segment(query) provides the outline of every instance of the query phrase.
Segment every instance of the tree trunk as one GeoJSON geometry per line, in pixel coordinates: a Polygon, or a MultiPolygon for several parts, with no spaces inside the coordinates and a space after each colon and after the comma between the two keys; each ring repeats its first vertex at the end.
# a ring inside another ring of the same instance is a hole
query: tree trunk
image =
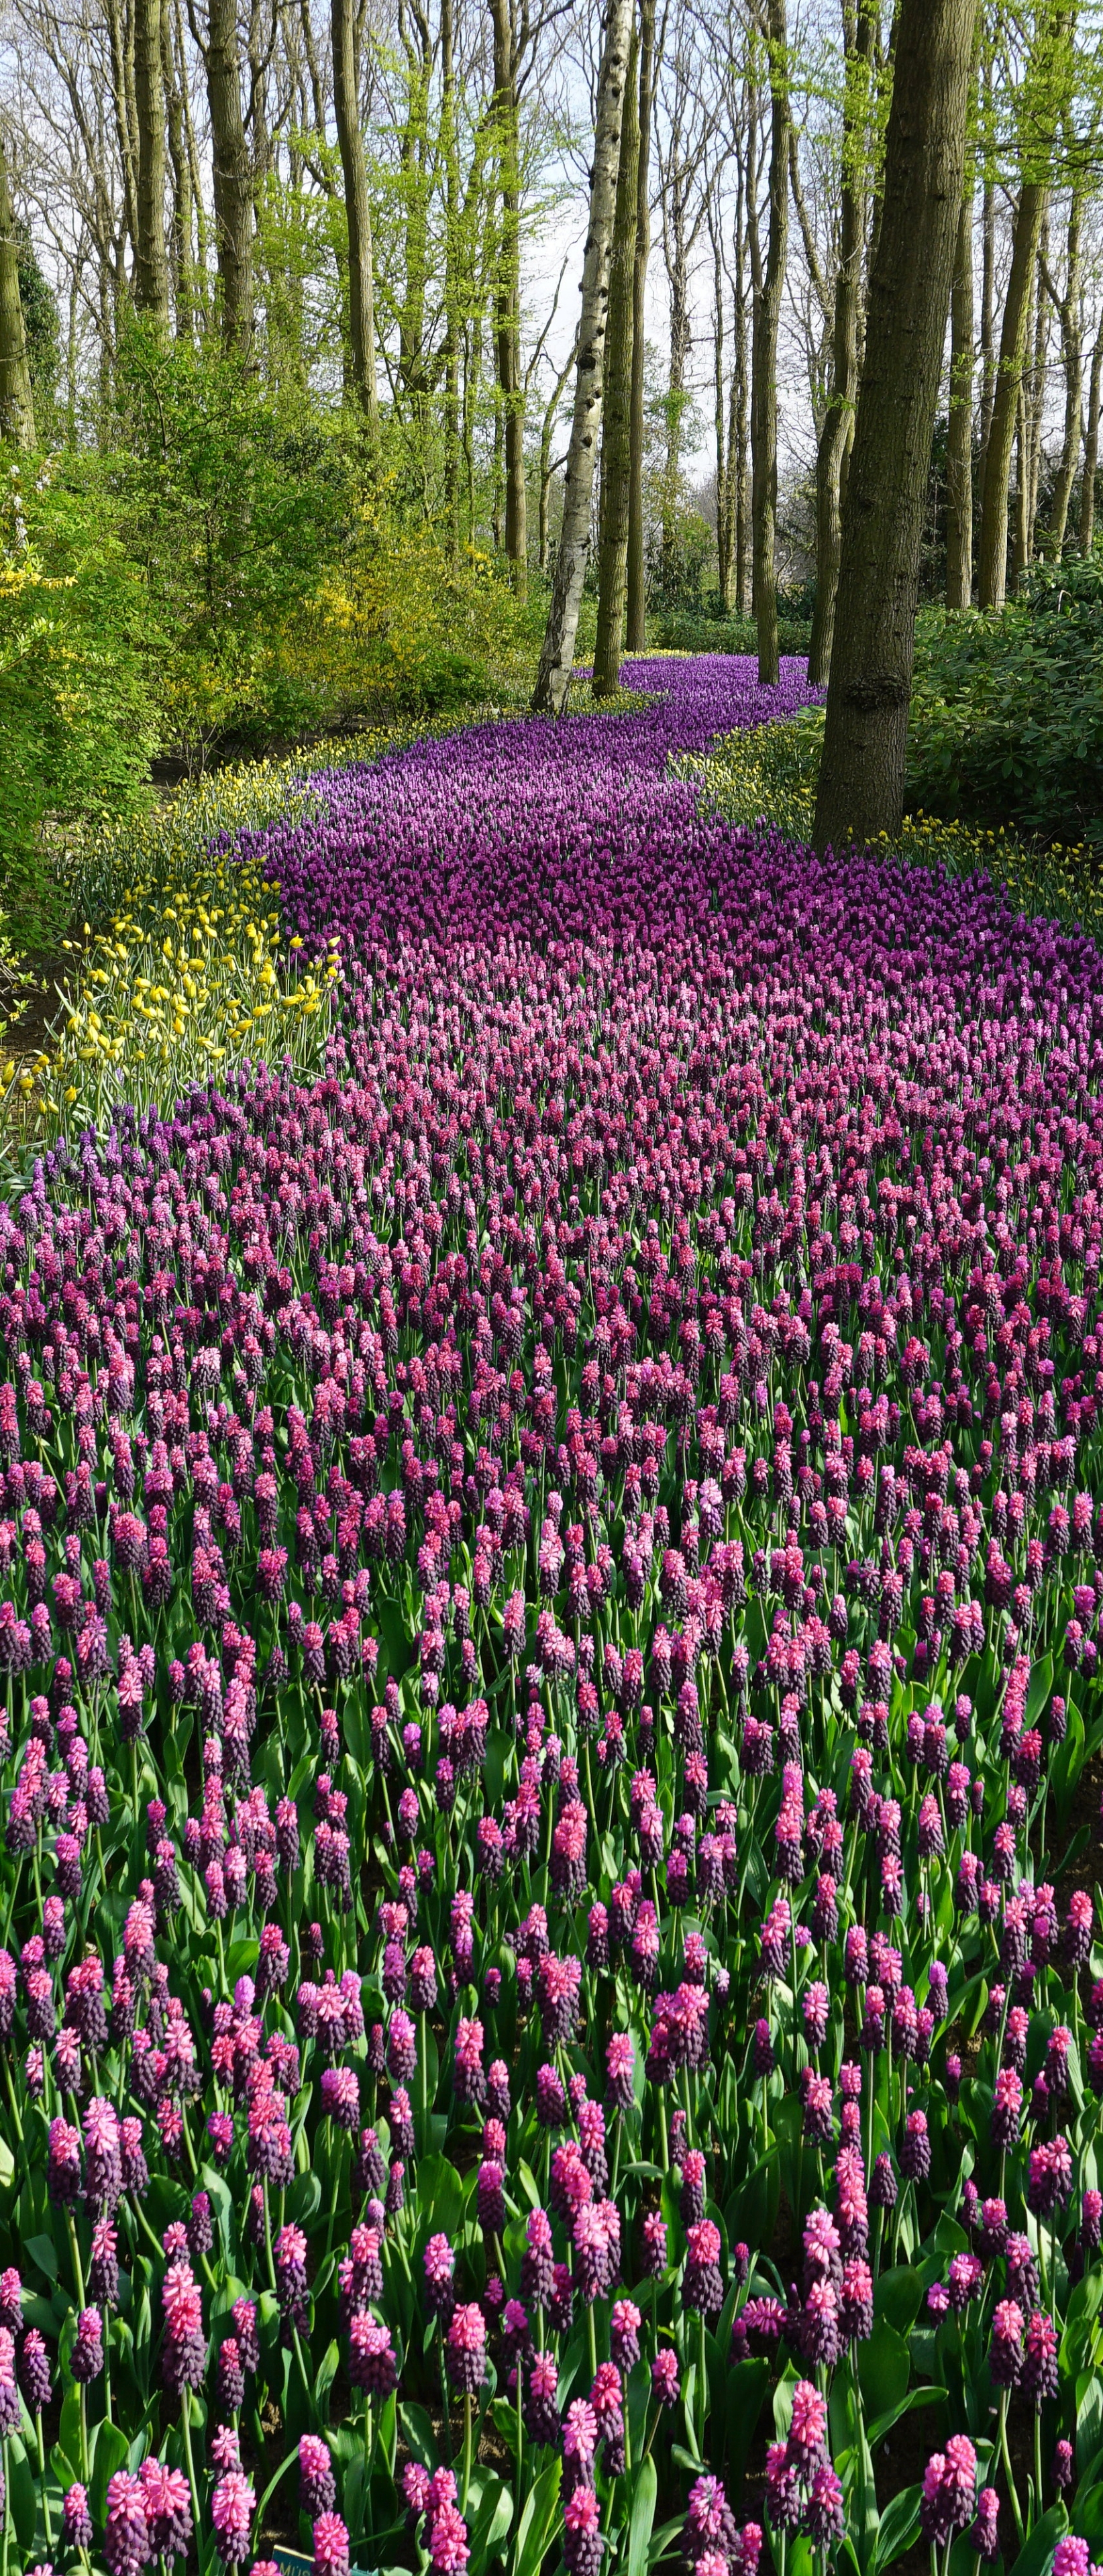
{"type": "Polygon", "coordinates": [[[655,0],[640,0],[638,115],[639,135],[633,273],[632,369],[630,407],[629,511],[627,557],[627,645],[630,653],[644,650],[646,601],[643,524],[645,296],[650,237],[648,186],[654,77],[655,0]]]}
{"type": "Polygon", "coordinates": [[[979,595],[982,608],[1002,608],[1006,591],[1010,471],[1023,372],[1030,304],[1047,189],[1045,181],[1026,179],[1020,190],[1014,221],[1011,265],[1004,309],[990,429],[985,459],[979,565],[979,595]]]}
{"type": "Polygon", "coordinates": [[[579,350],[573,415],[565,478],[563,516],[551,602],[532,702],[534,712],[562,712],[569,686],[580,602],[588,557],[596,444],[601,418],[609,272],[625,87],[633,14],[633,0],[608,0],[605,40],[598,82],[589,220],[583,263],[579,350]]]}
{"type": "Polygon", "coordinates": [[[1055,557],[1060,561],[1064,548],[1069,510],[1078,457],[1083,381],[1083,349],[1080,307],[1082,198],[1079,188],[1074,188],[1070,203],[1066,243],[1065,291],[1058,305],[1065,390],[1065,413],[1062,447],[1052,502],[1051,544],[1055,557]]]}
{"type": "Polygon", "coordinates": [[[399,146],[400,186],[399,203],[405,206],[403,295],[399,315],[399,381],[410,402],[417,442],[423,449],[427,428],[428,386],[425,345],[425,323],[428,282],[428,113],[432,66],[432,37],[420,0],[399,0],[398,25],[405,56],[406,105],[399,146]]]}
{"type": "Polygon", "coordinates": [[[524,453],[525,407],[520,348],[519,281],[520,157],[516,53],[511,0],[490,0],[493,36],[494,121],[497,139],[502,217],[497,269],[495,332],[498,379],[502,409],[505,480],[505,550],[512,587],[523,598],[527,584],[527,508],[524,453]]]}
{"type": "Polygon", "coordinates": [[[208,103],[211,124],[216,251],[221,291],[223,336],[227,347],[248,347],[253,335],[253,190],[242,111],[235,0],[208,0],[208,28],[205,54],[208,103]]]}
{"type": "Polygon", "coordinates": [[[963,181],[969,82],[976,0],[900,0],[879,239],[870,279],[865,354],[844,505],[838,600],[815,826],[818,851],[897,831],[901,815],[921,540],[963,181]]]}
{"type": "Polygon", "coordinates": [[[460,331],[457,227],[459,210],[459,178],[457,146],[453,0],[441,0],[441,54],[442,66],[441,151],[444,164],[444,362],[443,463],[444,509],[448,557],[454,567],[459,561],[459,484],[460,462],[459,417],[459,365],[460,331]]]}
{"type": "Polygon", "coordinates": [[[981,373],[979,469],[982,483],[989,439],[996,384],[995,307],[995,219],[996,205],[994,160],[992,59],[990,49],[984,48],[980,101],[984,149],[981,227],[982,253],[980,344],[981,373]]]}
{"type": "Polygon", "coordinates": [[[163,0],[161,11],[161,43],[162,79],[165,98],[168,146],[172,185],[171,277],[177,338],[183,342],[191,338],[194,321],[194,288],[192,231],[193,217],[191,174],[184,120],[183,75],[177,64],[168,0],[163,0]]]}
{"type": "Polygon", "coordinates": [[[718,223],[710,205],[709,222],[713,253],[713,348],[717,561],[717,586],[722,603],[727,606],[730,598],[733,533],[730,502],[731,458],[724,371],[724,317],[723,304],[724,274],[718,223]]]}
{"type": "Polygon", "coordinates": [[[825,685],[829,671],[833,636],[841,538],[841,491],[844,462],[852,442],[858,379],[859,310],[866,209],[864,167],[870,67],[877,0],[860,0],[856,21],[852,6],[844,0],[845,87],[842,144],[839,252],[834,301],[832,389],[817,450],[816,485],[816,594],[809,649],[808,677],[811,685],[825,685]]]}
{"type": "Polygon", "coordinates": [[[335,118],[342,171],[348,238],[348,303],[352,388],[364,414],[373,446],[378,434],[375,346],[373,245],[366,159],[361,122],[353,0],[331,0],[331,30],[335,118]]]}
{"type": "Polygon", "coordinates": [[[1012,586],[1017,587],[1019,576],[1028,558],[1028,499],[1030,472],[1029,459],[1029,435],[1025,387],[1020,385],[1017,405],[1015,442],[1016,474],[1009,493],[1010,518],[1012,586]]]}
{"type": "Polygon", "coordinates": [[[578,349],[577,332],[572,348],[558,377],[544,411],[541,433],[539,468],[538,559],[541,575],[546,577],[549,551],[549,504],[552,479],[557,467],[552,458],[552,444],[559,407],[566,384],[576,364],[578,349]]]}
{"type": "MultiPolygon", "coordinates": [[[[210,317],[210,296],[208,274],[208,223],[199,153],[195,130],[180,0],[173,0],[174,42],[179,81],[181,107],[195,229],[195,252],[191,275],[194,320],[198,327],[206,327],[210,317]]],[[[189,25],[195,33],[189,7],[189,25]]]]}
{"type": "Polygon", "coordinates": [[[162,0],[135,0],[134,29],[134,79],[137,151],[136,196],[136,231],[133,288],[136,309],[147,314],[167,334],[169,323],[169,289],[164,216],[165,186],[165,103],[162,62],[162,0]]]}
{"type": "Polygon", "coordinates": [[[946,606],[952,612],[969,608],[972,596],[972,456],[974,336],[973,267],[973,190],[970,170],[960,209],[951,296],[951,338],[950,391],[947,449],[947,539],[946,606]]]}
{"type": "Polygon", "coordinates": [[[1093,351],[1089,377],[1089,390],[1084,432],[1084,458],[1080,509],[1079,536],[1081,557],[1087,558],[1091,554],[1094,530],[1095,484],[1098,456],[1098,443],[1101,395],[1103,391],[1103,322],[1101,322],[1093,351]]]}
{"type": "Polygon", "coordinates": [[[33,404],[18,275],[18,252],[14,214],[2,135],[0,135],[0,439],[22,451],[33,450],[36,440],[33,404]]]}
{"type": "Polygon", "coordinates": [[[599,593],[593,683],[594,698],[613,694],[618,688],[625,614],[631,462],[631,414],[635,229],[637,212],[639,141],[637,32],[633,23],[622,124],[609,289],[609,311],[602,435],[599,593]]]}
{"type": "Polygon", "coordinates": [[[733,392],[735,412],[734,500],[734,567],[735,605],[741,617],[748,614],[750,599],[750,559],[748,494],[749,382],[745,280],[747,248],[746,210],[750,191],[756,183],[755,158],[755,110],[752,102],[748,115],[747,169],[737,200],[735,257],[734,374],[733,392]]]}
{"type": "Polygon", "coordinates": [[[138,232],[136,197],[136,148],[134,130],[132,53],[129,32],[124,23],[118,0],[106,0],[105,15],[111,64],[111,85],[121,177],[125,235],[136,250],[138,232]]]}
{"type": "Polygon", "coordinates": [[[1027,474],[1022,557],[1016,568],[1017,575],[1033,560],[1036,552],[1035,536],[1039,480],[1042,451],[1042,430],[1048,357],[1049,311],[1043,280],[1049,257],[1048,208],[1043,223],[1034,293],[1033,326],[1033,364],[1023,384],[1023,405],[1027,443],[1026,448],[1027,474]]]}
{"type": "Polygon", "coordinates": [[[664,252],[668,273],[670,301],[668,390],[666,400],[666,437],[662,484],[661,583],[666,605],[671,606],[678,579],[678,548],[677,525],[682,431],[687,401],[686,375],[691,349],[688,260],[685,239],[685,207],[680,178],[676,173],[670,223],[664,227],[664,252]]]}
{"type": "Polygon", "coordinates": [[[758,645],[758,674],[760,685],[777,685],[779,670],[775,556],[777,485],[777,349],[787,250],[790,134],[787,47],[786,0],[769,0],[768,19],[770,54],[771,143],[767,256],[755,284],[752,339],[752,400],[751,404],[753,599],[758,645]]]}

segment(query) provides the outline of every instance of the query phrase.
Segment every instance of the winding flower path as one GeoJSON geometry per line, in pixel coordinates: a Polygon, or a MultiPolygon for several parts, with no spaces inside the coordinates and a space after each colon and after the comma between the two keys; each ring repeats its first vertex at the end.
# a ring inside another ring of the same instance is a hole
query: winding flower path
{"type": "Polygon", "coordinates": [[[993,884],[867,856],[825,860],[704,816],[669,758],[805,699],[799,667],[763,694],[744,664],[640,663],[641,715],[486,727],[320,779],[314,819],[259,835],[292,933],[343,942],[344,1002],[317,1082],[263,1066],[53,1152],[0,1217],[0,1744],[5,1802],[0,1980],[0,2425],[21,2555],[137,2574],[157,2556],[241,2569],[274,2525],[311,2538],[316,2576],[409,2557],[412,2530],[440,2576],[493,2564],[595,2576],[611,2532],[642,2562],[658,2511],[695,2576],[755,2576],[767,2531],[775,2562],[888,2569],[916,2540],[1013,2559],[1028,2528],[1038,2575],[1089,2576],[1089,2547],[1064,2525],[1099,2304],[1103,1988],[1081,1810],[1100,1741],[1103,958],[1089,939],[1013,914],[993,884]],[[913,2491],[896,2498],[885,2434],[935,2398],[949,2430],[913,2491]]]}

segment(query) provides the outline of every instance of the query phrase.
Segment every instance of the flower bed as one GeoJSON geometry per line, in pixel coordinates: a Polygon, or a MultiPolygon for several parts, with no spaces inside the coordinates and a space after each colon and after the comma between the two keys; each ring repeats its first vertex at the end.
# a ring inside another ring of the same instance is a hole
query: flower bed
{"type": "Polygon", "coordinates": [[[343,1000],[318,1077],[253,1064],[56,1145],[0,1213],[4,1846],[0,1973],[0,2409],[7,2567],[255,2569],[290,2541],[326,2576],[361,2567],[583,2576],[677,2564],[707,2576],[886,2570],[923,2540],[954,2576],[980,2558],[1082,2576],[1103,2540],[1099,2123],[1103,1980],[1094,1897],[1099,1698],[1103,960],[1088,938],[1011,912],[993,882],[874,858],[826,862],[706,813],[668,760],[805,697],[796,667],[769,698],[731,661],[636,667],[645,713],[474,730],[313,781],[302,812],[237,839],[316,973],[341,939],[343,1000]]]}

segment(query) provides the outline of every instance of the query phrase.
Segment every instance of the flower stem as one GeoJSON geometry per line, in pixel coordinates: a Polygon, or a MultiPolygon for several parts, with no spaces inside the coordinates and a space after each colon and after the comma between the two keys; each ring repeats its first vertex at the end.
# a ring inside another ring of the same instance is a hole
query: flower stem
{"type": "Polygon", "coordinates": [[[999,2435],[1000,2447],[1020,2548],[1025,2542],[1025,2531],[1011,2464],[1007,2436],[1007,2416],[1009,2392],[1005,2388],[1001,2393],[999,2423],[999,2435]]]}
{"type": "Polygon", "coordinates": [[[185,2384],[181,2393],[181,2421],[191,2503],[198,2566],[202,2569],[204,2561],[198,2490],[192,2445],[190,2413],[191,2395],[190,2388],[185,2384]]]}
{"type": "Polygon", "coordinates": [[[460,2510],[462,2515],[466,2520],[472,2460],[472,2441],[473,2425],[472,2400],[470,2392],[466,2392],[464,2398],[464,2448],[461,2499],[460,2510]]]}

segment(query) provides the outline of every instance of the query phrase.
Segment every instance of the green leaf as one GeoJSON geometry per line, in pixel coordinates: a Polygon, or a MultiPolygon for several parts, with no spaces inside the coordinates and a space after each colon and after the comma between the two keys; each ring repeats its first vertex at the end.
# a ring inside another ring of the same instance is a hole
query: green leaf
{"type": "Polygon", "coordinates": [[[232,1943],[228,1949],[226,1962],[228,1982],[232,1985],[242,1976],[253,1971],[259,1958],[260,1950],[259,1940],[253,1937],[242,1937],[232,1943]]]}
{"type": "Polygon", "coordinates": [[[871,2422],[868,2429],[868,2439],[871,2450],[882,2440],[902,2417],[917,2409],[925,2408],[943,2401],[947,2392],[940,2386],[924,2386],[910,2390],[899,2402],[890,2406],[871,2422]]]}
{"type": "Polygon", "coordinates": [[[1098,2373],[1088,2370],[1078,2378],[1076,2386],[1076,2457],[1078,2474],[1081,2478],[1093,2460],[1103,2438],[1103,2392],[1098,2373]]]}
{"type": "Polygon", "coordinates": [[[1062,2505],[1053,2506],[1034,2527],[1011,2569],[1011,2576],[1041,2576],[1051,2560],[1057,2542],[1067,2529],[1067,2518],[1062,2505]]]}
{"type": "Polygon", "coordinates": [[[657,2473],[653,2457],[649,2453],[636,2477],[629,2530],[627,2576],[645,2576],[657,2497],[657,2473]]]}
{"type": "Polygon", "coordinates": [[[101,2527],[105,2519],[107,2487],[111,2477],[127,2465],[129,2457],[129,2441],[119,2426],[105,2418],[96,2427],[91,2440],[92,2470],[90,2497],[93,2521],[101,2527]]]}
{"type": "Polygon", "coordinates": [[[1084,2368],[1092,2338],[1095,2319],[1103,2302],[1103,2271],[1093,2267],[1074,2287],[1068,2300],[1060,2349],[1061,2372],[1075,2374],[1084,2368]]]}
{"type": "Polygon", "coordinates": [[[312,2169],[295,2176],[286,2193],[286,2216],[305,2228],[316,2214],[321,2204],[322,2186],[318,2172],[312,2169]]]}
{"type": "Polygon", "coordinates": [[[490,2476],[471,2530],[471,2555],[473,2563],[482,2570],[498,2552],[512,2522],[513,2500],[509,2489],[501,2478],[490,2476]]]}
{"type": "Polygon", "coordinates": [[[919,2530],[921,2487],[917,2484],[900,2492],[888,2502],[879,2522],[875,2562],[878,2576],[906,2553],[913,2545],[919,2530]]]}
{"type": "Polygon", "coordinates": [[[463,2184],[453,2165],[441,2154],[432,2154],[422,2159],[418,2171],[418,2203],[428,2214],[425,2224],[425,2235],[445,2234],[451,2241],[459,2225],[463,2204],[463,2184]]]}
{"type": "Polygon", "coordinates": [[[8,2488],[11,2510],[20,2549],[29,2555],[34,2542],[37,2523],[38,2499],[37,2481],[21,2439],[15,2438],[8,2443],[8,2488]]]}
{"type": "Polygon", "coordinates": [[[44,2235],[35,2235],[25,2240],[23,2250],[52,2283],[58,2280],[59,2268],[57,2253],[52,2239],[44,2235]]]}
{"type": "Polygon", "coordinates": [[[517,2529],[513,2561],[513,2576],[537,2576],[557,2519],[561,2476],[561,2462],[557,2459],[540,2473],[526,2500],[517,2529]]]}
{"type": "Polygon", "coordinates": [[[908,2332],[914,2323],[923,2301],[925,2285],[922,2268],[904,2265],[882,2273],[877,2284],[875,2299],[876,2314],[902,2335],[908,2332]]]}
{"type": "Polygon", "coordinates": [[[323,2410],[323,2421],[325,2420],[324,2401],[331,2386],[339,2365],[339,2350],[336,2340],[331,2340],[317,2368],[315,2386],[319,2405],[323,2410]]]}
{"type": "Polygon", "coordinates": [[[907,2390],[910,2373],[910,2354],[904,2335],[883,2316],[875,2320],[872,2336],[858,2346],[858,2372],[864,2403],[869,2411],[877,2404],[881,2413],[900,2404],[907,2390]]]}
{"type": "Polygon", "coordinates": [[[728,2373],[726,2407],[728,2475],[734,2489],[742,2477],[771,2376],[769,2363],[763,2358],[751,2358],[739,2363],[728,2373]]]}
{"type": "Polygon", "coordinates": [[[1046,1706],[1052,1693],[1054,1677],[1053,1656],[1047,1655],[1034,1666],[1027,1696],[1025,1719],[1026,1728],[1033,1727],[1042,1711],[1046,1706]]]}

